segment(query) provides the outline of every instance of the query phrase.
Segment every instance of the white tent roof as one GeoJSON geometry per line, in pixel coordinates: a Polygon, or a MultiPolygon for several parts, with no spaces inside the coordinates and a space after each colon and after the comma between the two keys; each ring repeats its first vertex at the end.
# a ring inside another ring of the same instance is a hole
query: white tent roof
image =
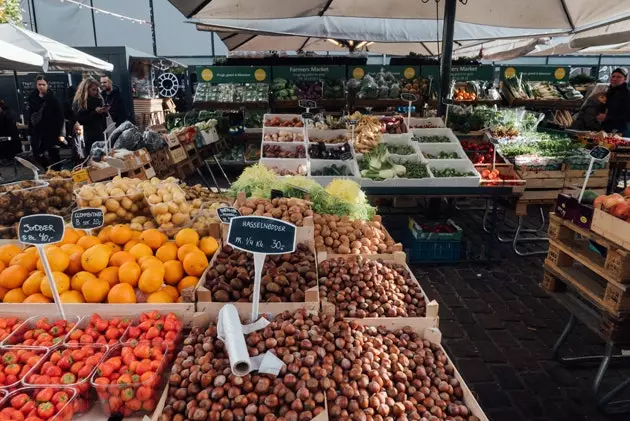
{"type": "Polygon", "coordinates": [[[602,46],[626,42],[630,42],[630,22],[628,20],[580,32],[571,37],[570,47],[576,49],[586,48],[592,46],[602,46]]]}
{"type": "Polygon", "coordinates": [[[44,60],[41,56],[1,40],[0,41],[0,70],[9,70],[23,72],[45,72],[46,70],[44,60]]]}
{"type": "MultiPolygon", "coordinates": [[[[437,11],[435,1],[426,2],[401,0],[272,0],[168,0],[188,18],[203,19],[276,19],[306,17],[310,16],[388,18],[403,19],[407,18],[435,20],[436,16],[443,17],[444,2],[439,2],[437,11]]],[[[630,16],[630,2],[621,0],[501,0],[470,0],[465,5],[458,2],[456,17],[457,21],[473,24],[501,26],[509,28],[536,29],[543,29],[549,32],[568,31],[593,25],[602,25],[616,19],[630,16]]]]}
{"type": "MultiPolygon", "coordinates": [[[[0,40],[12,45],[23,50],[26,50],[41,57],[47,70],[100,70],[109,71],[113,70],[113,65],[109,63],[63,44],[54,40],[11,24],[0,24],[0,40]]],[[[0,49],[0,56],[4,51],[0,49]]]]}

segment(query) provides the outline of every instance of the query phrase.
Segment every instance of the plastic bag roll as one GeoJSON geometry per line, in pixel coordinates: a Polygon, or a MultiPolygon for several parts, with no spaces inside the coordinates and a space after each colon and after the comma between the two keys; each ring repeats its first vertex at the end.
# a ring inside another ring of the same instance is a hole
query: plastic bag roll
{"type": "Polygon", "coordinates": [[[234,305],[228,304],[221,308],[218,319],[218,336],[224,342],[229,358],[232,373],[238,376],[243,376],[249,373],[251,369],[251,363],[246,344],[242,326],[237,309],[234,305]]]}

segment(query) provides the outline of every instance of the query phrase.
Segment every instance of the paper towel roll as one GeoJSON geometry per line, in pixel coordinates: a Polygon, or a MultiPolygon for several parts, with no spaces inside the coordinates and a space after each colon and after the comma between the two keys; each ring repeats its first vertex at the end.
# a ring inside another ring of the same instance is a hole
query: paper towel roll
{"type": "Polygon", "coordinates": [[[246,344],[242,326],[239,316],[238,311],[234,305],[230,304],[226,304],[221,309],[219,313],[217,331],[218,329],[218,337],[224,342],[229,358],[232,373],[238,376],[243,376],[248,374],[251,369],[251,363],[246,344]]]}

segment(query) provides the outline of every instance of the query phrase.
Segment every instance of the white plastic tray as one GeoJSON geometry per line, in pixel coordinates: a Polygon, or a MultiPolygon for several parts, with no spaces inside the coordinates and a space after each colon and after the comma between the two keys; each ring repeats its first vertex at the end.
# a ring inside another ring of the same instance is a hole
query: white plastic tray
{"type": "Polygon", "coordinates": [[[429,160],[440,161],[444,159],[436,158],[429,158],[425,155],[426,153],[431,154],[437,156],[440,152],[444,152],[451,153],[456,152],[458,155],[458,159],[468,159],[463,149],[460,144],[442,143],[444,144],[429,143],[425,144],[417,144],[420,151],[424,158],[429,160]]]}
{"type": "MultiPolygon", "coordinates": [[[[413,147],[416,155],[419,154],[418,142],[411,141],[411,133],[406,133],[402,134],[384,134],[382,139],[382,143],[386,145],[407,145],[413,147]]],[[[395,156],[408,156],[406,155],[401,155],[390,153],[390,155],[395,156]]]]}
{"type": "Polygon", "coordinates": [[[274,114],[268,113],[270,114],[264,114],[263,119],[263,127],[279,127],[277,126],[269,126],[265,125],[265,121],[269,119],[270,120],[274,118],[275,117],[277,117],[284,121],[285,120],[292,120],[295,118],[299,119],[303,123],[304,123],[302,118],[300,114],[274,114]]]}
{"type": "MultiPolygon", "coordinates": [[[[271,158],[263,156],[263,150],[265,145],[278,145],[282,147],[282,149],[290,150],[295,152],[298,146],[302,146],[306,149],[306,144],[301,142],[261,142],[261,158],[271,158]]],[[[304,158],[274,158],[277,159],[305,159],[306,155],[304,158]]]]}
{"type": "Polygon", "coordinates": [[[280,132],[297,133],[302,135],[302,141],[297,140],[290,142],[286,141],[286,142],[282,141],[265,141],[270,143],[278,143],[282,144],[295,143],[302,143],[306,142],[306,137],[304,128],[298,127],[264,127],[262,130],[262,138],[263,142],[266,134],[275,134],[280,132]]]}
{"type": "MultiPolygon", "coordinates": [[[[430,128],[426,129],[415,129],[411,130],[412,135],[423,137],[428,136],[444,136],[448,138],[451,143],[459,143],[458,138],[454,134],[452,130],[448,128],[430,128]]],[[[429,142],[425,143],[417,142],[419,145],[426,144],[431,143],[429,142]]],[[[445,144],[446,142],[441,143],[434,143],[437,144],[445,144]]]]}
{"type": "Polygon", "coordinates": [[[417,130],[412,126],[423,125],[431,125],[435,127],[426,127],[429,128],[441,128],[445,127],[444,121],[438,117],[421,118],[415,117],[411,117],[409,121],[409,126],[410,124],[409,130],[417,130]]]}
{"type": "Polygon", "coordinates": [[[356,180],[360,177],[360,172],[357,163],[355,159],[345,161],[337,160],[325,160],[311,159],[309,169],[309,177],[319,183],[320,185],[325,186],[330,183],[334,179],[349,179],[356,180]],[[333,164],[338,166],[341,165],[346,167],[350,169],[354,175],[353,177],[345,176],[313,176],[312,173],[314,171],[333,164]]]}
{"type": "Polygon", "coordinates": [[[261,158],[259,162],[264,166],[269,169],[273,169],[275,168],[289,170],[297,172],[299,166],[303,165],[306,171],[303,175],[308,174],[309,162],[307,159],[303,158],[299,159],[291,158],[261,158]]]}
{"type": "Polygon", "coordinates": [[[466,159],[453,160],[445,159],[443,160],[429,160],[429,169],[434,177],[432,180],[432,185],[442,187],[475,187],[479,186],[481,177],[470,160],[466,159]],[[441,169],[452,168],[459,171],[469,171],[475,174],[474,176],[462,177],[437,177],[433,171],[434,167],[436,169],[441,169]]]}
{"type": "Polygon", "coordinates": [[[330,130],[307,128],[307,139],[309,143],[318,143],[311,140],[314,138],[324,139],[324,143],[328,143],[325,139],[330,139],[338,137],[340,135],[347,135],[348,143],[352,143],[351,135],[351,131],[344,129],[330,130]]]}

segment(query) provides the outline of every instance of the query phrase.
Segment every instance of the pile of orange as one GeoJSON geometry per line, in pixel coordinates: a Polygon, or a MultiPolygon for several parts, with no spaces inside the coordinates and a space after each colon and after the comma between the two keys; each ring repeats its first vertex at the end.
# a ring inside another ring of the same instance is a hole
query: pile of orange
{"type": "MultiPolygon", "coordinates": [[[[209,260],[218,248],[218,241],[212,237],[200,238],[197,232],[189,228],[180,230],[172,240],[156,229],[149,229],[142,232],[132,231],[126,224],[104,227],[97,236],[86,235],[85,232],[67,227],[62,242],[46,247],[45,251],[62,303],[170,303],[182,301],[181,293],[184,289],[194,287],[207,267],[209,260]]],[[[0,299],[5,303],[52,303],[53,294],[50,285],[35,247],[30,247],[23,250],[15,244],[0,246],[0,299]]]]}

